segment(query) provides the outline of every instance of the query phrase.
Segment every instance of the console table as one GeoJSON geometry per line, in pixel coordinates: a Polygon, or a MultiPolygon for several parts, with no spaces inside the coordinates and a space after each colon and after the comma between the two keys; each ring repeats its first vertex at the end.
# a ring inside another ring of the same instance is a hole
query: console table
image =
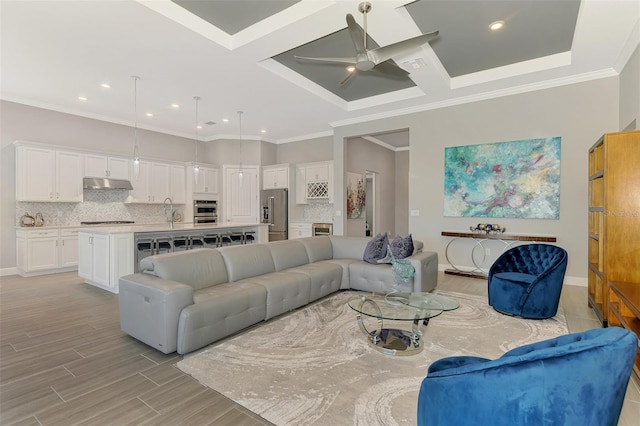
{"type": "Polygon", "coordinates": [[[491,252],[490,242],[495,242],[500,245],[500,254],[517,243],[526,242],[541,242],[543,243],[556,242],[556,236],[532,235],[498,234],[491,234],[472,232],[442,231],[440,235],[454,238],[446,245],[445,256],[451,268],[445,270],[446,274],[460,275],[470,277],[486,279],[490,267],[493,262],[487,262],[487,259],[491,252]],[[470,254],[472,265],[466,266],[456,265],[452,259],[451,248],[462,240],[460,239],[473,239],[474,243],[470,254]]]}

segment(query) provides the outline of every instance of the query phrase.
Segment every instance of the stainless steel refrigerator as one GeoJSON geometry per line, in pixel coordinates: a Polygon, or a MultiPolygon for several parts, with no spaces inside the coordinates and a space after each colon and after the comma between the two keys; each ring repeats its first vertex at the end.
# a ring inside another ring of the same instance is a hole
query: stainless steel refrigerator
{"type": "Polygon", "coordinates": [[[271,190],[262,190],[261,195],[262,223],[269,223],[269,241],[288,240],[288,189],[273,189],[271,190]]]}

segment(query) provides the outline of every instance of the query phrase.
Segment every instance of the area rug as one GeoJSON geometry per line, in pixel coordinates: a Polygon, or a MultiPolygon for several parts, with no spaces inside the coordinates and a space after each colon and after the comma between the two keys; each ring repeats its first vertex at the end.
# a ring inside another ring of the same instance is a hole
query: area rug
{"type": "MultiPolygon", "coordinates": [[[[380,353],[369,346],[356,323],[355,314],[347,305],[347,301],[355,296],[355,292],[342,292],[187,356],[177,364],[178,368],[213,389],[277,425],[415,425],[418,391],[429,365],[440,358],[456,355],[471,355],[494,359],[515,347],[568,333],[563,312],[548,320],[525,320],[499,314],[487,305],[486,297],[447,292],[439,292],[459,301],[461,307],[432,319],[424,332],[424,351],[414,356],[391,356],[380,353]]],[[[408,321],[403,327],[411,327],[408,321]]]]}

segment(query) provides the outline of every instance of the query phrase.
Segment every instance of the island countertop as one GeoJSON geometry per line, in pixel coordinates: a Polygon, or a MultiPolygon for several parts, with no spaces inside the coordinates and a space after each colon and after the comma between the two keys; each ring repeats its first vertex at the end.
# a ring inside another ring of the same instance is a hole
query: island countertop
{"type": "Polygon", "coordinates": [[[107,235],[116,234],[154,232],[192,231],[201,231],[233,229],[255,227],[267,228],[269,224],[257,223],[240,223],[218,224],[204,224],[182,223],[174,223],[173,228],[167,223],[162,224],[151,224],[129,225],[80,227],[80,232],[88,232],[107,235]]]}

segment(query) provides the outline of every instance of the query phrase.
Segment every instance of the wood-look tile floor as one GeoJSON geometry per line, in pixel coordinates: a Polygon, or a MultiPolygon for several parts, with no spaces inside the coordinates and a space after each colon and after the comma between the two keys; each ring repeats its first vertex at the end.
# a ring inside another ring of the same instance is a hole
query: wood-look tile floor
{"type": "MultiPolygon", "coordinates": [[[[266,425],[270,423],[211,389],[205,387],[172,366],[182,358],[176,354],[165,355],[124,334],[120,329],[117,296],[83,283],[76,273],[64,273],[30,278],[16,276],[0,277],[0,425],[222,425],[266,425]]],[[[600,326],[586,302],[586,288],[567,286],[563,291],[561,301],[571,333],[600,326]]],[[[439,289],[486,296],[486,281],[441,274],[439,278],[439,289]]],[[[640,392],[636,380],[630,382],[619,426],[635,425],[640,415],[640,392]]]]}

